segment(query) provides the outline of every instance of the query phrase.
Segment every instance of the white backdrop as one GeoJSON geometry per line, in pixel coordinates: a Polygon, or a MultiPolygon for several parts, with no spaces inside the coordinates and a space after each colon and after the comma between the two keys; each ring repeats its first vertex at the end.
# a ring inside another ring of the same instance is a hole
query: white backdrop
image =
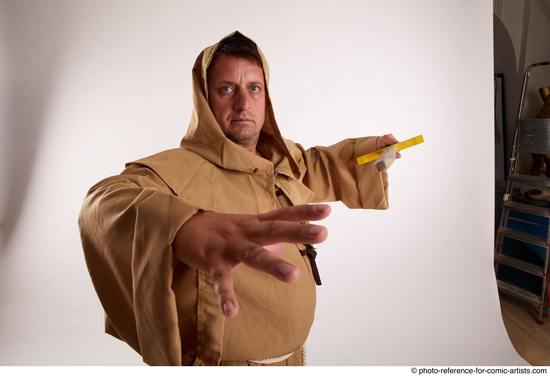
{"type": "Polygon", "coordinates": [[[125,162],[178,145],[191,115],[191,67],[201,49],[237,29],[260,44],[271,64],[271,92],[278,124],[286,137],[307,146],[331,144],[348,137],[392,133],[402,140],[423,133],[426,143],[403,152],[403,158],[390,168],[390,209],[386,211],[352,210],[333,203],[333,214],[323,222],[329,229],[329,239],[319,247],[318,263],[324,283],[319,289],[316,319],[307,344],[309,365],[398,365],[411,364],[456,365],[525,365],[509,342],[501,318],[493,266],[493,193],[492,4],[491,0],[345,1],[194,1],[34,1],[26,0],[2,2],[5,38],[1,51],[8,51],[9,127],[5,133],[7,198],[2,206],[5,245],[0,254],[0,364],[143,364],[128,346],[103,333],[103,313],[84,264],[76,220],[85,191],[98,180],[121,171],[125,162]]]}

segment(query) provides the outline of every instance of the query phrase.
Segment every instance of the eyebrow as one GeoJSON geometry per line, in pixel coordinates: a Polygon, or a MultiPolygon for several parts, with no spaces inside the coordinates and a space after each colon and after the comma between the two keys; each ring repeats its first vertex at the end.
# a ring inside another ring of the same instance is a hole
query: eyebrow
{"type": "MultiPolygon", "coordinates": [[[[236,86],[237,84],[237,83],[230,81],[223,81],[219,83],[215,86],[228,85],[232,85],[236,86]]],[[[248,85],[257,85],[264,86],[264,83],[263,83],[259,81],[251,81],[253,82],[249,82],[248,85]]]]}

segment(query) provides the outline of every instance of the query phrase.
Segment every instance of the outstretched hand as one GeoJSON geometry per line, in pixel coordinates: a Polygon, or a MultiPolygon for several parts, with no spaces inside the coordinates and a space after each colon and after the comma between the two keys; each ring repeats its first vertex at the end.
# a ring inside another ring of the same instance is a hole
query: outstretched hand
{"type": "Polygon", "coordinates": [[[186,221],[178,231],[173,243],[173,248],[177,259],[191,267],[208,273],[214,281],[215,290],[220,308],[226,317],[234,317],[239,311],[239,305],[234,291],[233,270],[242,263],[269,274],[285,282],[295,282],[299,277],[299,270],[293,265],[281,259],[282,243],[320,243],[327,238],[327,229],[321,226],[302,222],[323,219],[329,215],[331,208],[327,205],[298,205],[275,210],[257,215],[225,214],[207,211],[201,211],[186,221]]]}

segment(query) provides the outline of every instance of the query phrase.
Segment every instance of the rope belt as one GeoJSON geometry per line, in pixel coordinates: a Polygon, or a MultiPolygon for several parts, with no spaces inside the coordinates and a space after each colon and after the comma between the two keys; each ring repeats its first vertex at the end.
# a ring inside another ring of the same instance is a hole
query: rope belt
{"type": "Polygon", "coordinates": [[[295,353],[291,353],[278,357],[261,360],[253,360],[253,362],[263,364],[270,364],[283,361],[287,359],[295,353]]]}

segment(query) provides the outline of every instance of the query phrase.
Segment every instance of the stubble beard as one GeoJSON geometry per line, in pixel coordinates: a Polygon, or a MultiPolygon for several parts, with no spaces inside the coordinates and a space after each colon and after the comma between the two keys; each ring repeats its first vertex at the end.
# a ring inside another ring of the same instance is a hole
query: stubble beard
{"type": "Polygon", "coordinates": [[[243,127],[236,127],[228,129],[225,133],[226,137],[235,143],[246,148],[253,146],[255,147],[258,141],[261,128],[258,131],[256,124],[243,127]]]}

